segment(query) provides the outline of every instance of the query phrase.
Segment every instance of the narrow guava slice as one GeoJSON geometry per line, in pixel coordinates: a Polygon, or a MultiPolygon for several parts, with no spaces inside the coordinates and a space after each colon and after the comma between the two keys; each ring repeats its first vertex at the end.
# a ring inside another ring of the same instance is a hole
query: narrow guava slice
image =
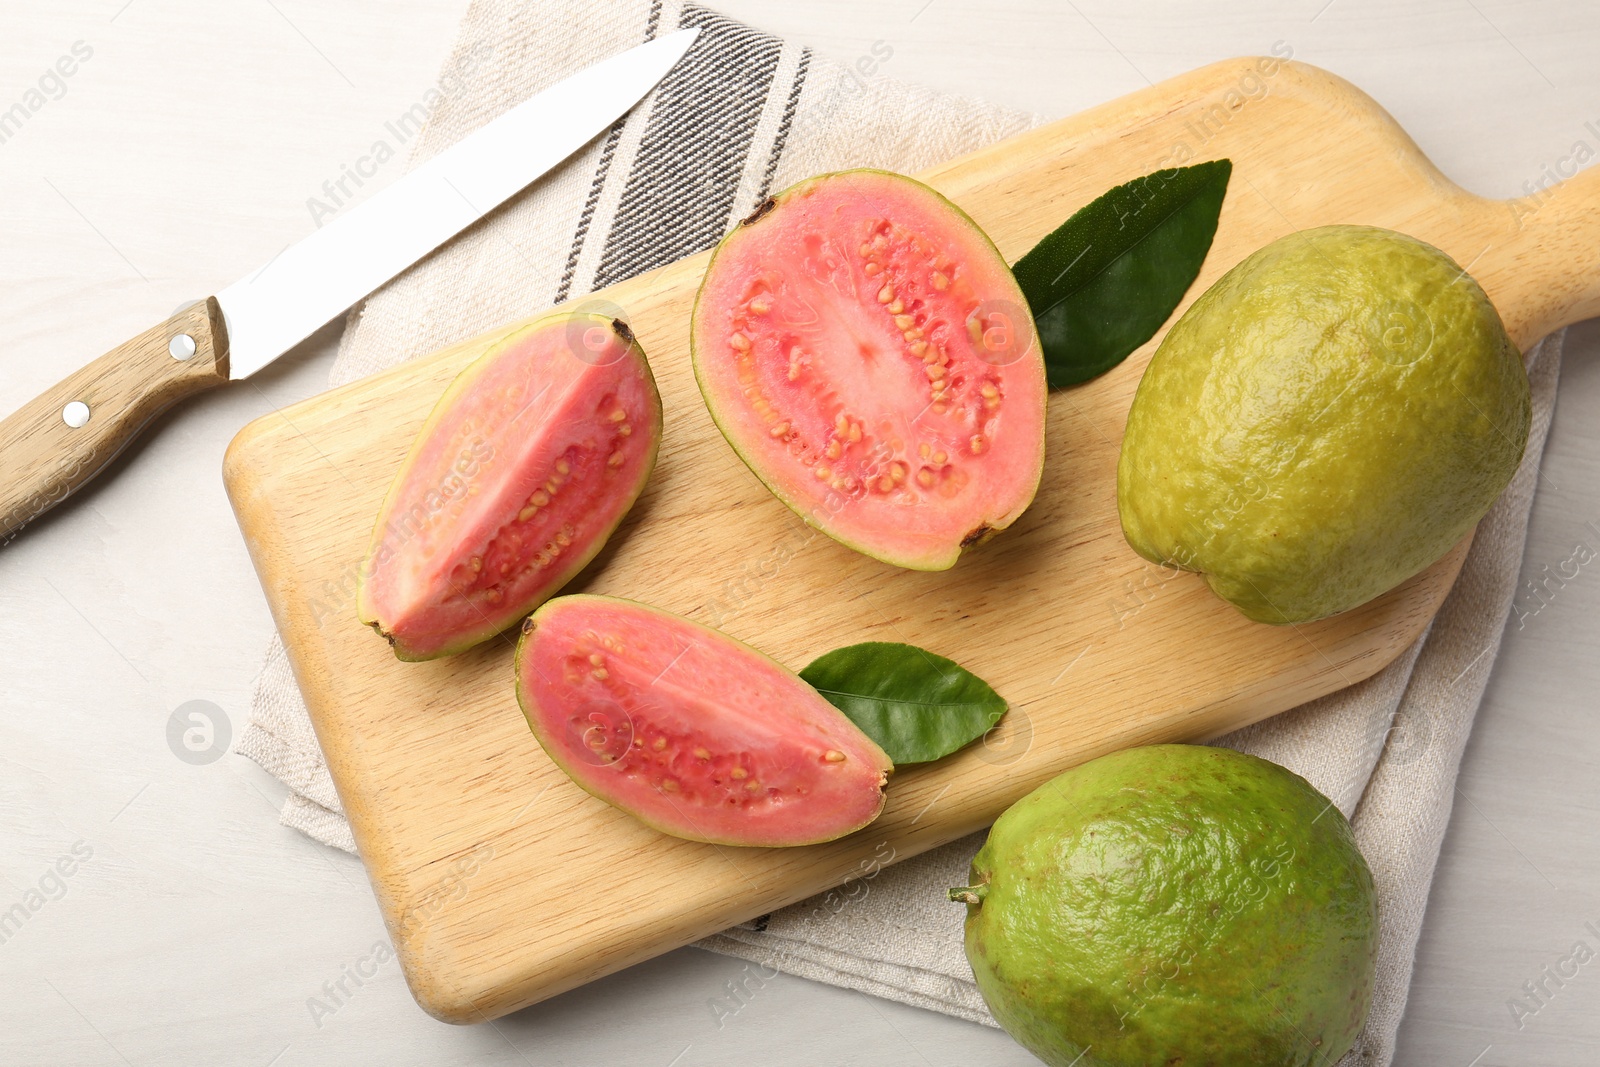
{"type": "Polygon", "coordinates": [[[993,243],[966,214],[932,189],[904,175],[857,169],[808,179],[766,201],[719,244],[698,294],[690,337],[696,376],[712,417],[736,452],[769,489],[807,522],[855,550],[911,570],[943,570],[953,565],[964,547],[1012,524],[1033,500],[1042,473],[1047,386],[1042,354],[1026,299],[993,243]]]}
{"type": "Polygon", "coordinates": [[[428,418],[384,498],[360,578],[358,613],[406,660],[423,660],[460,652],[511,627],[561,588],[595,556],[639,496],[653,468],[661,435],[661,402],[648,364],[626,323],[601,316],[558,313],[537,320],[493,345],[456,378],[428,418]]]}
{"type": "Polygon", "coordinates": [[[550,600],[525,622],[516,657],[517,697],[533,732],[551,759],[585,790],[664,833],[690,840],[744,846],[790,846],[830,841],[869,824],[882,810],[891,760],[866,734],[795,674],[759,652],[721,632],[645,604],[604,596],[572,595],[550,600]]]}

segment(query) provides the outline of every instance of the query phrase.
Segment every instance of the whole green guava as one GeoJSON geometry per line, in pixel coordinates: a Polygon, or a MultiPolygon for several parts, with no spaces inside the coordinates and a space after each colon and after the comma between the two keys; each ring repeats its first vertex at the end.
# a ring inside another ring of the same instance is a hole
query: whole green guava
{"type": "Polygon", "coordinates": [[[1130,412],[1118,467],[1118,501],[1123,531],[1134,550],[1151,561],[1202,573],[1213,590],[1253,620],[1297,624],[1331,615],[1373,599],[1437,560],[1471,530],[1516,472],[1531,424],[1529,386],[1523,364],[1494,307],[1478,284],[1443,252],[1412,237],[1379,228],[1343,225],[1296,232],[1262,248],[1226,273],[1170,329],[1145,371],[1130,412]]]}
{"type": "Polygon", "coordinates": [[[968,902],[964,944],[979,988],[993,1015],[1011,1036],[1052,1067],[1141,1067],[1182,1063],[1183,1067],[1325,1067],[1338,1061],[1359,1035],[1371,1002],[1377,935],[1373,880],[1342,813],[1302,778],[1271,762],[1225,749],[1166,744],[1118,752],[1079,766],[1046,783],[1002,814],[972,863],[972,886],[951,890],[951,899],[968,902]]]}

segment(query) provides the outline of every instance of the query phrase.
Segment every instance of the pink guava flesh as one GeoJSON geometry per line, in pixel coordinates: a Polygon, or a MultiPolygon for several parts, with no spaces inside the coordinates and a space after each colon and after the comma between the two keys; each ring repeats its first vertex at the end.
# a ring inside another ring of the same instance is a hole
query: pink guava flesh
{"type": "Polygon", "coordinates": [[[1011,524],[1033,500],[1042,472],[1047,389],[1042,354],[1028,305],[1002,256],[972,220],[932,189],[909,178],[879,171],[848,171],[809,179],[771,199],[724,240],[714,255],[698,296],[691,333],[696,377],[714,419],[728,441],[768,488],[807,521],[854,549],[905,568],[936,570],[952,566],[963,547],[1011,524]]]}
{"type": "Polygon", "coordinates": [[[533,732],[549,756],[583,789],[663,832],[686,839],[732,845],[785,846],[829,841],[869,824],[883,808],[883,787],[893,766],[885,753],[844,715],[795,674],[755,650],[717,631],[655,608],[616,598],[576,595],[552,599],[525,622],[516,662],[518,699],[533,732]]]}
{"type": "Polygon", "coordinates": [[[646,360],[624,323],[597,316],[556,314],[537,321],[495,344],[456,378],[421,429],[380,510],[360,585],[359,617],[389,640],[400,659],[418,660],[456,653],[509,628],[557,591],[593,558],[636,500],[654,465],[661,432],[660,400],[646,360]]]}

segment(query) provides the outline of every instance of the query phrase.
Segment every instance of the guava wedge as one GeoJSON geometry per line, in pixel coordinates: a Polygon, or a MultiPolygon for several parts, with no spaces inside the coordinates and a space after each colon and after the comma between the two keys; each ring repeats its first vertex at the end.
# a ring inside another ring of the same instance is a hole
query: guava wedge
{"type": "Polygon", "coordinates": [[[423,660],[458,653],[513,626],[570,580],[596,555],[636,500],[653,469],[661,435],[661,402],[648,364],[626,323],[601,316],[557,312],[522,328],[488,349],[454,380],[422,427],[383,502],[359,581],[359,617],[388,640],[401,660],[423,660]]]}
{"type": "Polygon", "coordinates": [[[729,443],[765,486],[807,522],[848,546],[888,563],[919,571],[952,567],[963,548],[1011,525],[1033,500],[1042,472],[1047,388],[1042,353],[1026,300],[995,245],[969,217],[934,190],[912,179],[883,171],[853,170],[812,177],[767,200],[718,245],[698,294],[690,335],[695,374],[711,415],[729,443]]]}
{"type": "Polygon", "coordinates": [[[551,600],[525,621],[516,656],[517,696],[532,731],[548,755],[583,789],[664,833],[690,840],[740,846],[793,846],[833,840],[869,824],[882,810],[891,760],[871,739],[803,680],[768,657],[721,632],[645,604],[603,596],[572,595],[551,600]]]}

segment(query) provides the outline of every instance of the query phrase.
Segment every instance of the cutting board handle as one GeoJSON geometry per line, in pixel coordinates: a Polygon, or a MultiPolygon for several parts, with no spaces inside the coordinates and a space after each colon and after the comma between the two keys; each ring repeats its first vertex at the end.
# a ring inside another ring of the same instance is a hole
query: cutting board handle
{"type": "Polygon", "coordinates": [[[1592,167],[1563,182],[1545,187],[1526,197],[1505,201],[1491,201],[1492,210],[1503,213],[1502,235],[1482,252],[1483,267],[1468,266],[1504,313],[1509,334],[1524,351],[1548,333],[1572,323],[1600,315],[1600,167],[1592,167]]]}

